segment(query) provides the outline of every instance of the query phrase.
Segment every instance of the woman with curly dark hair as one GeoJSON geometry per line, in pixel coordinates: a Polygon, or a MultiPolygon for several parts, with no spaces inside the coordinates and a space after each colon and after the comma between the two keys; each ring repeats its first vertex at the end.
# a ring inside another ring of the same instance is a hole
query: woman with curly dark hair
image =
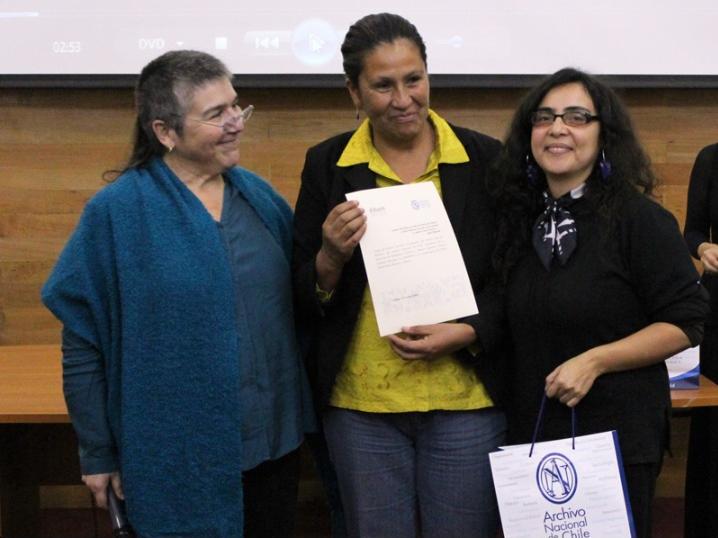
{"type": "Polygon", "coordinates": [[[499,225],[494,261],[505,285],[507,315],[514,352],[512,363],[512,396],[509,414],[509,435],[513,443],[529,442],[544,393],[547,398],[542,440],[571,436],[570,409],[577,406],[580,435],[616,429],[618,433],[637,536],[650,537],[651,504],[667,438],[670,403],[665,358],[700,342],[707,303],[674,217],[651,198],[656,182],[647,157],[635,136],[628,113],[613,91],[594,77],[574,69],[562,69],[539,84],[523,99],[515,115],[502,154],[496,164],[493,189],[498,201],[499,225]]]}

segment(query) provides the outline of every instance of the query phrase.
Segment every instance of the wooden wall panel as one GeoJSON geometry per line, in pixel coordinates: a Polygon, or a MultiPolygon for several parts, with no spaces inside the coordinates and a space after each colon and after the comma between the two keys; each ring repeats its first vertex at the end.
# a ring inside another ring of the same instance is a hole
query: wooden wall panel
{"type": "MultiPolygon", "coordinates": [[[[130,90],[26,90],[0,89],[0,345],[50,343],[59,341],[59,325],[39,302],[39,290],[87,200],[104,184],[101,178],[103,171],[121,166],[128,150],[133,121],[132,94],[130,90]]],[[[293,204],[296,199],[305,149],[331,135],[354,128],[357,124],[349,97],[344,90],[243,90],[239,97],[244,104],[253,103],[258,109],[242,138],[242,164],[268,179],[293,204]]],[[[693,159],[701,147],[718,140],[718,90],[632,90],[622,92],[642,139],[663,182],[660,199],[683,223],[687,183],[693,159]]],[[[452,122],[502,138],[521,90],[436,89],[432,93],[432,106],[452,122]]]]}

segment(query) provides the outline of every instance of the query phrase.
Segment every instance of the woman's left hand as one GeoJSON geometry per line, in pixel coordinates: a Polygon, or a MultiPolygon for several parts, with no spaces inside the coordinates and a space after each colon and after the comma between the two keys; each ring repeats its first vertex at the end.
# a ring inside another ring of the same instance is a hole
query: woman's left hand
{"type": "Polygon", "coordinates": [[[404,359],[431,359],[451,353],[469,345],[477,339],[474,329],[469,325],[464,323],[442,323],[401,328],[404,336],[394,335],[387,336],[393,350],[404,359]]]}
{"type": "Polygon", "coordinates": [[[601,373],[592,353],[593,350],[589,350],[566,361],[560,365],[546,377],[545,393],[550,398],[556,398],[569,407],[576,406],[591,388],[595,380],[601,373]]]}

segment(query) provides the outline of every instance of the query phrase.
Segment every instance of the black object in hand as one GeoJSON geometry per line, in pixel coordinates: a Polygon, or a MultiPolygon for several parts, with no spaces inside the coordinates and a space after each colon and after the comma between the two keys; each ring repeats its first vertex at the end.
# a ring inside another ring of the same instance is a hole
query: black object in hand
{"type": "Polygon", "coordinates": [[[124,506],[124,502],[117,498],[111,484],[107,488],[108,507],[111,520],[114,538],[137,538],[127,519],[124,506]]]}

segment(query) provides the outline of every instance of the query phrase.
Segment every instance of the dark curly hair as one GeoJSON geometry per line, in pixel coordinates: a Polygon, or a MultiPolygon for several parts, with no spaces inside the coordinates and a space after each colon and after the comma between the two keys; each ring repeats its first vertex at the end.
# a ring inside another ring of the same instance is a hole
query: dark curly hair
{"type": "Polygon", "coordinates": [[[613,90],[595,77],[574,68],[564,68],[549,76],[528,92],[519,105],[511,123],[502,152],[493,165],[489,180],[491,192],[495,199],[498,214],[497,241],[493,261],[499,275],[505,280],[521,254],[529,243],[532,225],[543,209],[542,194],[547,188],[546,178],[539,167],[539,180],[531,185],[526,174],[527,158],[533,160],[531,153],[532,114],[551,89],[570,83],[578,83],[583,86],[593,101],[600,123],[599,145],[612,165],[612,173],[607,181],[603,181],[597,171],[597,163],[587,181],[586,198],[610,226],[626,193],[636,189],[650,197],[658,182],[651,169],[649,159],[638,141],[626,108],[613,90]]]}
{"type": "Polygon", "coordinates": [[[358,79],[363,69],[364,57],[380,44],[390,43],[402,38],[407,39],[415,44],[425,65],[427,61],[426,46],[416,27],[406,19],[396,14],[382,13],[368,15],[355,22],[349,29],[341,47],[345,76],[354,86],[358,86],[358,79]]]}

